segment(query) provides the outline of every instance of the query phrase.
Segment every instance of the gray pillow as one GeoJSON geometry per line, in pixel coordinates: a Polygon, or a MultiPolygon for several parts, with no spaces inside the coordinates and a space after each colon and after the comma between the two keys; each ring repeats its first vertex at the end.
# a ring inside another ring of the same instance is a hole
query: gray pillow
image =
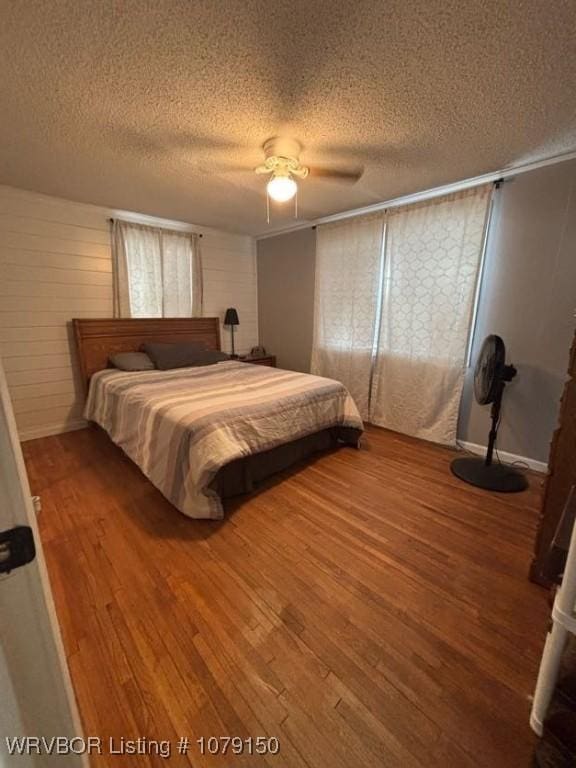
{"type": "Polygon", "coordinates": [[[114,367],[124,371],[135,371],[152,370],[155,368],[154,364],[148,355],[143,352],[126,352],[122,353],[118,353],[110,358],[110,363],[114,367]]]}
{"type": "Polygon", "coordinates": [[[182,342],[173,344],[157,343],[144,343],[141,348],[149,355],[158,370],[166,370],[183,367],[192,367],[212,364],[228,359],[227,355],[218,351],[206,349],[204,344],[191,342],[182,342]]]}

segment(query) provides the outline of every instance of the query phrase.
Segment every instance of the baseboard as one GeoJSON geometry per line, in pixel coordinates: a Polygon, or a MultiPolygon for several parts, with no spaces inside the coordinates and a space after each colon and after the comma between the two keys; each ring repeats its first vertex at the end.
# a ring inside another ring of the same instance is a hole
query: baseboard
{"type": "Polygon", "coordinates": [[[25,428],[19,431],[19,437],[21,442],[48,436],[60,434],[67,432],[81,429],[87,427],[87,422],[83,419],[77,419],[66,422],[25,428]]]}
{"type": "MultiPolygon", "coordinates": [[[[512,464],[516,462],[521,462],[525,464],[532,470],[542,473],[546,473],[548,469],[547,463],[511,453],[498,449],[498,454],[501,460],[505,463],[512,464]]],[[[475,454],[482,455],[486,455],[486,446],[463,441],[457,442],[462,448],[475,454]]]]}

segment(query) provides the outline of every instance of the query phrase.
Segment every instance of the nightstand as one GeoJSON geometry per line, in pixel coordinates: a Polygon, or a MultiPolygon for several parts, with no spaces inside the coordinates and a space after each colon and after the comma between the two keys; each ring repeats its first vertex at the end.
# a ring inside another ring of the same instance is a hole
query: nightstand
{"type": "Polygon", "coordinates": [[[272,367],[276,367],[276,356],[270,355],[265,356],[252,358],[249,356],[240,357],[239,359],[241,362],[272,367]]]}

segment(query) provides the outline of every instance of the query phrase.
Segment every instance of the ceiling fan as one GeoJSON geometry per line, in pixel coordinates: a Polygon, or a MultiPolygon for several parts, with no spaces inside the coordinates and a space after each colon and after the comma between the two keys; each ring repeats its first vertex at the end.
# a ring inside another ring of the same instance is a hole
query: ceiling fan
{"type": "MultiPolygon", "coordinates": [[[[269,221],[269,198],[281,204],[295,198],[295,215],[297,216],[297,203],[298,181],[308,178],[352,184],[356,183],[364,174],[364,166],[357,163],[341,166],[304,165],[299,159],[303,148],[299,141],[285,136],[279,136],[268,139],[261,147],[265,156],[262,164],[255,167],[250,163],[235,164],[237,153],[252,153],[254,145],[248,140],[242,141],[193,133],[162,133],[161,137],[144,134],[125,128],[116,127],[114,131],[114,142],[121,142],[132,151],[141,151],[148,157],[151,153],[169,156],[185,150],[188,160],[193,147],[199,156],[202,149],[215,163],[205,165],[204,160],[194,163],[194,169],[207,174],[219,173],[266,174],[270,176],[266,185],[268,216],[269,221]]],[[[327,145],[318,147],[323,154],[334,149],[337,155],[349,154],[358,159],[367,155],[360,146],[327,145]]]]}
{"type": "Polygon", "coordinates": [[[355,183],[361,178],[364,168],[342,169],[303,165],[298,158],[303,147],[297,140],[281,137],[274,137],[266,141],[263,146],[266,161],[254,169],[256,174],[270,174],[270,178],[266,186],[267,196],[280,203],[287,202],[296,196],[298,189],[296,179],[304,179],[309,176],[350,183],[355,183]]]}

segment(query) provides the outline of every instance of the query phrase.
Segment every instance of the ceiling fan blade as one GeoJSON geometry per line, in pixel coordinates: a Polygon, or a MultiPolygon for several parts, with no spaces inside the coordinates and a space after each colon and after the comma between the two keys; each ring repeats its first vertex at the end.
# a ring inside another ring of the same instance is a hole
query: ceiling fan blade
{"type": "Polygon", "coordinates": [[[357,182],[362,176],[364,171],[364,167],[347,168],[334,168],[318,166],[311,166],[309,169],[311,178],[318,178],[353,184],[357,182]]]}
{"type": "Polygon", "coordinates": [[[176,132],[170,133],[164,132],[163,137],[167,147],[179,148],[191,151],[198,150],[221,151],[236,151],[246,149],[250,149],[250,144],[239,140],[229,139],[190,132],[176,132]]]}
{"type": "Polygon", "coordinates": [[[249,173],[254,175],[254,166],[252,165],[229,164],[220,162],[218,165],[219,172],[226,173],[249,173]]]}

